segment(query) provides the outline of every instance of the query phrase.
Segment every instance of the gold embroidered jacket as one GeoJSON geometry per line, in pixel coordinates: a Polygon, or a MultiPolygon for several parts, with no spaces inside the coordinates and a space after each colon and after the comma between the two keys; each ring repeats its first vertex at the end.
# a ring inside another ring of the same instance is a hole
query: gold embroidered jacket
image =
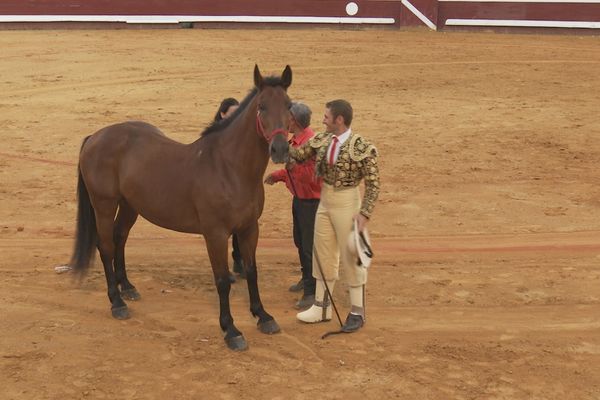
{"type": "Polygon", "coordinates": [[[361,179],[365,180],[365,190],[361,206],[360,213],[370,219],[380,189],[379,174],[377,162],[377,151],[375,147],[359,135],[352,133],[350,137],[340,148],[339,156],[334,166],[330,166],[327,160],[327,151],[332,139],[332,134],[324,133],[319,133],[303,146],[295,148],[290,147],[290,157],[299,162],[315,157],[316,165],[316,174],[322,177],[325,183],[331,185],[336,189],[340,189],[359,186],[361,179]]]}

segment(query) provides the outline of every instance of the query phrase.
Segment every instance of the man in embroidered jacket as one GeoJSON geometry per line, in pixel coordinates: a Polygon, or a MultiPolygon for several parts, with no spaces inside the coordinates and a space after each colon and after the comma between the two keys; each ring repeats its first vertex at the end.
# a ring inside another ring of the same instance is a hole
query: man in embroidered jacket
{"type": "Polygon", "coordinates": [[[323,123],[327,132],[318,134],[306,144],[299,148],[290,147],[290,157],[294,160],[300,162],[311,159],[315,160],[317,175],[324,179],[315,224],[313,259],[313,273],[316,279],[315,303],[307,310],[296,315],[301,322],[312,323],[330,320],[332,313],[331,306],[326,294],[325,281],[331,293],[339,277],[339,268],[341,264],[348,282],[350,293],[351,308],[342,330],[352,332],[361,328],[365,320],[364,303],[365,285],[367,281],[367,270],[358,264],[356,259],[351,256],[347,248],[347,240],[356,219],[359,232],[363,230],[371,217],[380,187],[376,148],[366,140],[351,130],[353,111],[350,103],[344,100],[334,100],[326,104],[323,123]],[[359,185],[362,180],[365,184],[364,196],[360,196],[359,185]]]}

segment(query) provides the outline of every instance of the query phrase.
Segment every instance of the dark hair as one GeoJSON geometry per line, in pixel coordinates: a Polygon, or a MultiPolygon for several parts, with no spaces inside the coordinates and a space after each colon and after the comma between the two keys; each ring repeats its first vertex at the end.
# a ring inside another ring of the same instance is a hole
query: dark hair
{"type": "Polygon", "coordinates": [[[351,124],[353,117],[353,110],[351,105],[348,101],[341,99],[337,99],[326,103],[326,107],[331,111],[332,116],[334,120],[340,115],[343,117],[345,125],[349,127],[351,124]]]}
{"type": "MultiPolygon", "coordinates": [[[[201,136],[204,137],[212,133],[221,131],[225,129],[236,119],[238,115],[242,114],[247,107],[258,93],[259,89],[255,86],[249,93],[246,97],[239,105],[239,106],[231,116],[227,118],[213,121],[202,133],[201,136]]],[[[270,86],[272,87],[283,86],[281,78],[277,77],[263,77],[263,86],[270,86]]]]}
{"type": "Polygon", "coordinates": [[[238,106],[239,102],[234,98],[225,98],[221,103],[217,112],[214,118],[214,121],[221,121],[223,118],[221,114],[223,114],[227,113],[227,112],[231,106],[238,106]]]}

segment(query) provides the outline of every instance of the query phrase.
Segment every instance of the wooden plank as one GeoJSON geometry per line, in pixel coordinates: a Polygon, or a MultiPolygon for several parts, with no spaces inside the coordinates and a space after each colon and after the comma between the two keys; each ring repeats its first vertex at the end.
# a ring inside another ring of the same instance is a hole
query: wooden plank
{"type": "MultiPolygon", "coordinates": [[[[409,3],[421,13],[425,17],[434,24],[437,24],[438,16],[438,0],[408,0],[409,3]]],[[[419,17],[404,4],[401,9],[400,18],[400,26],[424,26],[426,25],[419,17]]]]}

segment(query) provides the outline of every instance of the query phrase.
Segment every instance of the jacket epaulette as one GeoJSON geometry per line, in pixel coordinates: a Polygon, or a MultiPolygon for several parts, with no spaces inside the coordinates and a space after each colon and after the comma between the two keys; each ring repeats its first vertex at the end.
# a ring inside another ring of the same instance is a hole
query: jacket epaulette
{"type": "Polygon", "coordinates": [[[375,146],[371,144],[359,135],[353,135],[350,140],[349,147],[349,152],[350,158],[354,161],[361,161],[367,157],[371,156],[375,157],[379,155],[375,146]]]}

